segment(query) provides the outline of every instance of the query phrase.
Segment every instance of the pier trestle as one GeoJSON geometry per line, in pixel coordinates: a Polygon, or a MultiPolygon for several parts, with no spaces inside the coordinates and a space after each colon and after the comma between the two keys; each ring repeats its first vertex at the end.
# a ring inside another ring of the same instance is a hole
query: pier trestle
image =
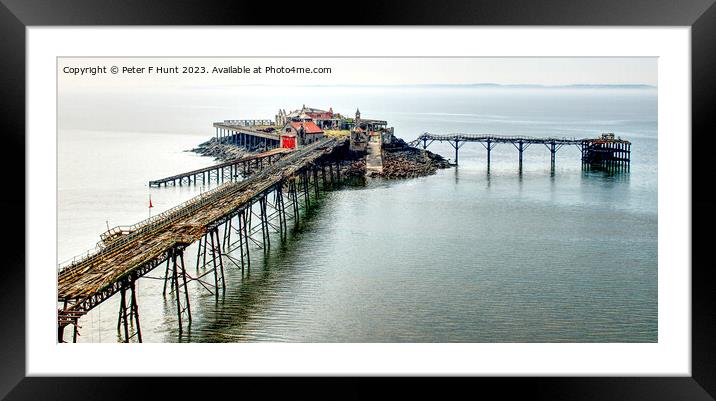
{"type": "MultiPolygon", "coordinates": [[[[191,328],[192,317],[188,282],[195,281],[218,297],[226,290],[225,261],[243,270],[251,268],[250,248],[260,248],[266,252],[271,246],[272,234],[278,233],[281,242],[287,238],[289,231],[288,219],[293,219],[297,225],[303,210],[308,211],[311,206],[311,191],[316,200],[320,197],[320,191],[335,187],[340,181],[340,165],[334,152],[346,143],[329,139],[290,154],[269,169],[265,169],[243,182],[229,184],[204,193],[160,216],[167,222],[157,221],[158,216],[137,224],[111,241],[106,242],[95,254],[88,254],[60,271],[58,282],[63,285],[57,300],[63,305],[58,310],[58,342],[63,342],[64,328],[70,325],[74,326],[73,341],[77,340],[80,317],[116,293],[121,293],[117,324],[119,342],[141,342],[143,338],[140,324],[136,281],[166,261],[164,276],[153,278],[164,279],[163,294],[175,308],[180,336],[191,328]],[[196,277],[192,277],[187,270],[184,258],[185,250],[196,241],[196,277]],[[88,277],[82,282],[103,283],[85,287],[73,284],[79,277],[88,277]],[[202,279],[213,272],[213,284],[202,279]],[[237,208],[228,210],[227,205],[237,208]],[[232,252],[238,247],[241,252],[232,252]]],[[[256,160],[260,169],[263,162],[256,160]]]]}
{"type": "Polygon", "coordinates": [[[505,136],[481,134],[438,134],[424,133],[408,144],[417,148],[421,143],[424,150],[435,141],[441,142],[446,141],[455,149],[455,165],[459,162],[459,149],[467,142],[478,142],[487,150],[487,168],[489,173],[491,160],[491,152],[498,143],[510,143],[518,150],[518,164],[520,173],[523,168],[523,153],[531,144],[544,144],[550,152],[550,168],[554,173],[557,151],[565,145],[575,145],[581,150],[583,168],[599,167],[612,171],[629,171],[631,151],[631,142],[615,137],[613,133],[606,133],[597,138],[583,138],[585,139],[551,137],[547,138],[538,138],[526,136],[505,136]]]}
{"type": "Polygon", "coordinates": [[[122,286],[120,293],[120,302],[117,327],[118,338],[118,342],[128,343],[131,339],[136,337],[137,342],[142,342],[138,308],[137,302],[135,280],[128,280],[127,285],[122,286]],[[127,304],[127,289],[129,289],[129,304],[127,304]]]}
{"type": "Polygon", "coordinates": [[[165,274],[164,296],[166,296],[167,281],[170,285],[170,294],[173,293],[175,302],[178,322],[179,334],[183,334],[183,322],[187,322],[189,329],[192,321],[189,296],[187,284],[187,274],[184,261],[184,250],[185,246],[180,246],[169,249],[167,261],[167,268],[165,274]]]}

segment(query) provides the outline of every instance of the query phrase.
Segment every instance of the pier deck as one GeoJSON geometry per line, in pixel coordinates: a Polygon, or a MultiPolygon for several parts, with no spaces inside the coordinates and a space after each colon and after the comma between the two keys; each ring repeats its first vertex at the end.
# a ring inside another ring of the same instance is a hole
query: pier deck
{"type": "Polygon", "coordinates": [[[381,143],[378,141],[369,141],[367,145],[366,166],[366,173],[377,173],[379,174],[383,172],[382,149],[381,143]]]}
{"type": "MultiPolygon", "coordinates": [[[[96,251],[59,269],[58,278],[58,300],[62,305],[58,312],[58,340],[62,342],[62,331],[68,325],[74,325],[76,338],[78,318],[119,291],[122,295],[120,310],[120,320],[128,331],[127,320],[136,319],[136,330],[140,329],[134,294],[134,281],[164,262],[167,262],[167,280],[171,280],[177,296],[177,306],[181,331],[181,314],[188,310],[188,294],[186,290],[186,307],[180,307],[179,292],[182,285],[186,288],[186,275],[184,271],[183,249],[198,240],[201,251],[203,245],[205,263],[208,248],[215,267],[214,274],[217,289],[223,285],[223,268],[218,226],[225,223],[224,236],[232,231],[232,219],[238,216],[244,227],[238,231],[248,254],[249,233],[246,225],[255,202],[261,205],[261,228],[266,242],[269,229],[266,201],[268,193],[275,191],[280,229],[284,232],[286,227],[283,189],[287,186],[295,201],[293,205],[296,218],[298,205],[296,177],[300,180],[307,201],[312,171],[316,195],[318,191],[317,161],[345,143],[333,137],[324,139],[302,149],[294,151],[275,163],[241,182],[229,182],[202,194],[170,210],[130,227],[117,227],[104,234],[105,241],[101,242],[96,251]],[[131,290],[130,306],[126,306],[125,290],[131,290]],[[173,274],[170,279],[170,264],[173,264],[173,274]]],[[[244,248],[242,244],[241,263],[243,269],[244,248]]],[[[323,178],[326,185],[325,168],[323,178]]],[[[125,340],[129,341],[129,335],[125,335],[125,340]]]]}

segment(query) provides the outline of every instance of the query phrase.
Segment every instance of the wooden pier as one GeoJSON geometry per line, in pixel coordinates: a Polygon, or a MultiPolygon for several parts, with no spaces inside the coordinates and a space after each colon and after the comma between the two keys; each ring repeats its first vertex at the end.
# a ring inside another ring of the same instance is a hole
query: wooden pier
{"type": "Polygon", "coordinates": [[[115,294],[120,293],[120,304],[117,321],[118,339],[123,342],[142,341],[136,294],[136,280],[165,263],[164,294],[169,293],[175,303],[180,335],[191,322],[191,310],[187,282],[196,281],[205,289],[218,297],[225,289],[224,269],[230,266],[241,269],[250,268],[250,251],[257,248],[267,250],[271,244],[271,234],[275,233],[284,240],[288,233],[288,220],[298,221],[301,208],[310,208],[310,199],[340,180],[340,166],[337,154],[346,149],[346,140],[334,138],[325,138],[302,149],[291,152],[269,166],[240,182],[228,182],[163,213],[129,227],[116,227],[103,234],[97,248],[59,268],[58,277],[58,313],[57,317],[58,341],[64,343],[64,328],[73,326],[72,342],[76,342],[79,333],[78,320],[89,311],[115,294]],[[189,274],[185,260],[187,246],[198,242],[195,276],[189,274]]]}
{"type": "Polygon", "coordinates": [[[159,187],[163,184],[165,187],[169,185],[180,186],[185,182],[188,184],[197,183],[200,181],[204,184],[212,181],[221,182],[233,180],[240,176],[245,177],[249,175],[254,171],[260,170],[266,165],[270,165],[277,160],[286,154],[291,152],[293,149],[276,148],[265,152],[236,159],[199,169],[155,180],[149,181],[149,187],[159,187]]]}
{"type": "Polygon", "coordinates": [[[566,145],[574,145],[581,149],[582,157],[582,163],[585,168],[596,166],[612,169],[621,169],[628,170],[630,162],[631,150],[631,142],[619,138],[615,138],[613,133],[602,134],[599,138],[583,138],[547,137],[539,138],[527,136],[505,136],[485,134],[438,134],[424,133],[408,144],[414,147],[421,146],[424,150],[435,141],[441,142],[446,141],[455,149],[455,162],[457,166],[459,159],[459,150],[465,143],[472,142],[480,143],[487,151],[487,166],[489,171],[491,160],[491,152],[497,144],[511,144],[517,149],[519,170],[522,171],[523,163],[523,155],[526,149],[533,144],[544,145],[550,152],[551,169],[554,170],[557,151],[566,145]]]}

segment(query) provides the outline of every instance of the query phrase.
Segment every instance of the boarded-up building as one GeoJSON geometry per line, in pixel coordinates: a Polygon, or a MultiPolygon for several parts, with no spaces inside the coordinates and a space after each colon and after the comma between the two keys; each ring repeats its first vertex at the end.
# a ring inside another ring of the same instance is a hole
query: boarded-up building
{"type": "Polygon", "coordinates": [[[295,136],[295,147],[301,147],[315,142],[323,138],[324,134],[323,130],[316,125],[313,121],[291,121],[286,124],[281,132],[282,139],[285,135],[289,144],[291,135],[295,136]]]}
{"type": "Polygon", "coordinates": [[[295,110],[289,113],[282,109],[280,109],[276,115],[276,124],[282,126],[292,121],[313,121],[320,129],[340,129],[343,123],[343,117],[339,114],[334,114],[332,107],[328,110],[324,110],[308,107],[303,105],[301,109],[295,110]]]}

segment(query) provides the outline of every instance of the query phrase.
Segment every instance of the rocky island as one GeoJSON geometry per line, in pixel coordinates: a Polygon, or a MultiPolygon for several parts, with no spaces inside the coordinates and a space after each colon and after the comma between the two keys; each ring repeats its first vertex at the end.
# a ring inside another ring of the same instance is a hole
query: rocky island
{"type": "Polygon", "coordinates": [[[452,165],[441,156],[432,152],[410,146],[402,139],[395,137],[393,127],[388,128],[386,121],[361,118],[360,111],[356,109],[355,118],[348,118],[338,113],[334,113],[332,108],[326,111],[304,106],[300,109],[287,113],[280,109],[273,120],[227,120],[215,124],[216,136],[194,148],[192,152],[211,157],[220,162],[225,162],[279,147],[293,149],[297,149],[317,141],[325,136],[332,136],[349,138],[349,150],[340,164],[345,168],[344,174],[348,177],[381,177],[393,179],[418,177],[435,174],[438,169],[447,168],[452,165]]]}

